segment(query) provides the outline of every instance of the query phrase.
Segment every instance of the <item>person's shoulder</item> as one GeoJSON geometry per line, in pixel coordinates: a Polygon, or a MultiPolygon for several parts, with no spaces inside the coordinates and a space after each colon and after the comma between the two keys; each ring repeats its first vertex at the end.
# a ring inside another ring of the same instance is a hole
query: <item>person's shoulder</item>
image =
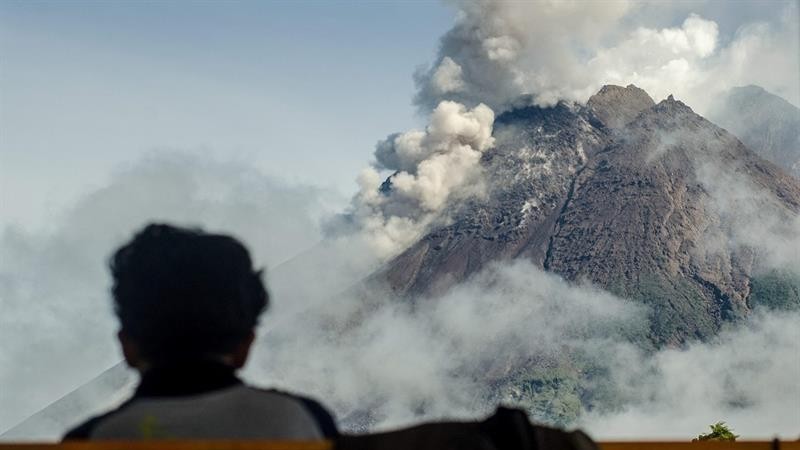
{"type": "Polygon", "coordinates": [[[62,441],[75,440],[82,440],[89,439],[92,431],[95,427],[106,415],[100,415],[92,418],[66,432],[62,438],[62,441]]]}
{"type": "Polygon", "coordinates": [[[324,437],[329,438],[339,436],[339,432],[333,415],[319,402],[312,398],[276,389],[270,389],[254,387],[248,385],[247,388],[257,392],[280,396],[294,401],[302,405],[307,412],[311,415],[319,427],[324,437]]]}
{"type": "Polygon", "coordinates": [[[66,432],[62,438],[62,441],[77,440],[83,440],[90,439],[92,433],[97,426],[103,421],[126,407],[131,403],[133,399],[130,399],[118,407],[103,414],[98,415],[91,418],[78,425],[66,432]]]}

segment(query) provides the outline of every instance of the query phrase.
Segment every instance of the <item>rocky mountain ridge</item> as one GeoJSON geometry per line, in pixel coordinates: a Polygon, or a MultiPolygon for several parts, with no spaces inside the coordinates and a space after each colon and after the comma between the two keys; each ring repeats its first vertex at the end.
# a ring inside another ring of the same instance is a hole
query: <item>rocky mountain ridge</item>
{"type": "Polygon", "coordinates": [[[620,295],[647,303],[652,309],[650,338],[655,345],[676,344],[695,338],[705,339],[715,334],[725,321],[747,315],[751,281],[757,256],[753,248],[728,246],[730,227],[717,197],[726,191],[713,174],[714,170],[736,175],[766,195],[777,214],[792,218],[800,212],[800,182],[779,168],[755,155],[732,135],[697,114],[672,96],[656,104],[638,87],[605,86],[583,107],[561,103],[551,108],[527,107],[504,113],[495,120],[496,146],[483,156],[482,163],[489,188],[484,198],[471,200],[450,213],[451,222],[433,230],[374,275],[372,281],[386,282],[395,293],[414,298],[436,295],[494,262],[523,257],[569,280],[586,280],[620,295]]]}

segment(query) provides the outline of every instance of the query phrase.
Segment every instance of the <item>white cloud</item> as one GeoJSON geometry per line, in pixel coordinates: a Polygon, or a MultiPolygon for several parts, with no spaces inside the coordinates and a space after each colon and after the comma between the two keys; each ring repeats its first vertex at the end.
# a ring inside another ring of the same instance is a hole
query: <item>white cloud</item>
{"type": "Polygon", "coordinates": [[[800,354],[800,313],[796,312],[756,315],[744,326],[724,331],[710,343],[695,343],[684,349],[670,349],[659,352],[652,357],[629,362],[627,367],[618,367],[612,372],[616,383],[628,390],[629,402],[617,413],[588,414],[580,422],[597,436],[606,439],[666,438],[687,439],[707,431],[707,426],[723,420],[734,428],[734,432],[747,439],[770,439],[776,436],[794,440],[800,423],[800,354]]]}
{"type": "MultiPolygon", "coordinates": [[[[682,349],[643,350],[634,343],[648,327],[645,308],[588,285],[572,285],[521,260],[489,267],[476,277],[435,298],[417,299],[413,306],[378,290],[339,297],[334,301],[290,314],[270,316],[264,326],[266,332],[246,373],[253,381],[311,393],[326,401],[346,426],[368,425],[370,429],[385,429],[441,418],[480,418],[491,412],[498,401],[529,407],[534,420],[547,420],[542,406],[556,400],[553,392],[541,392],[532,398],[521,395],[525,374],[557,369],[581,361],[597,373],[591,378],[576,377],[581,395],[595,398],[592,411],[578,405],[578,424],[588,429],[597,438],[675,438],[687,440],[705,431],[709,424],[726,419],[744,438],[792,437],[800,424],[800,388],[795,381],[800,375],[799,312],[759,314],[737,327],[731,327],[709,343],[695,342],[682,349]]],[[[557,393],[569,400],[571,393],[565,382],[557,393]]]]}
{"type": "MultiPolygon", "coordinates": [[[[786,4],[782,21],[742,23],[734,38],[721,43],[718,23],[712,18],[689,13],[679,26],[657,27],[637,25],[643,18],[653,14],[665,15],[669,8],[659,4],[619,2],[479,2],[458,2],[459,17],[455,26],[443,36],[436,68],[416,74],[419,91],[417,102],[424,107],[431,107],[442,100],[453,100],[469,105],[484,103],[496,111],[508,109],[524,95],[530,95],[537,105],[551,105],[560,100],[584,102],[604,84],[636,84],[658,99],[674,94],[701,112],[705,111],[709,98],[733,86],[755,84],[777,93],[795,104],[800,104],[800,48],[798,42],[798,12],[796,4],[786,4]],[[459,67],[459,90],[441,90],[434,78],[441,65],[459,67]]],[[[686,5],[676,5],[675,10],[684,10],[686,5]]]]}
{"type": "Polygon", "coordinates": [[[636,330],[645,316],[640,308],[589,286],[572,286],[554,275],[544,273],[525,260],[489,267],[475,278],[450,290],[441,297],[417,300],[414,306],[378,289],[338,296],[336,300],[288,315],[273,315],[264,323],[266,332],[246,375],[256,382],[279,385],[315,394],[335,409],[342,423],[352,426],[359,423],[357,415],[368,412],[372,418],[372,428],[383,429],[433,418],[476,417],[491,412],[499,398],[490,377],[501,383],[529,360],[556,360],[562,352],[586,348],[605,348],[604,354],[629,345],[613,339],[619,330],[636,330]],[[297,334],[300,323],[306,332],[297,334]]]}
{"type": "MultiPolygon", "coordinates": [[[[800,343],[797,312],[757,316],[742,328],[732,328],[711,342],[648,353],[634,345],[648,326],[644,308],[589,285],[572,285],[524,260],[491,266],[472,279],[435,298],[417,299],[413,306],[378,289],[367,291],[351,290],[333,297],[372,266],[354,264],[341,253],[362,252],[346,240],[330,244],[330,251],[311,252],[294,266],[270,274],[274,305],[265,318],[256,349],[244,375],[253,382],[313,394],[334,409],[344,425],[366,424],[376,430],[441,418],[477,418],[489,413],[499,400],[531,407],[534,419],[542,420],[546,411],[520,388],[527,371],[557,369],[562,365],[588,361],[598,374],[576,381],[587,392],[602,392],[591,412],[578,404],[579,423],[600,438],[625,437],[669,437],[685,439],[699,434],[712,422],[725,419],[744,437],[792,436],[800,423],[795,407],[800,401],[796,380],[800,375],[800,343]]],[[[279,241],[292,238],[287,229],[270,228],[270,220],[286,211],[258,205],[314,204],[304,189],[265,189],[272,183],[239,166],[200,165],[200,177],[194,161],[177,158],[178,165],[147,164],[133,168],[118,182],[74,208],[63,228],[47,239],[7,234],[2,241],[3,255],[12,255],[13,264],[0,265],[3,342],[18,342],[0,352],[2,385],[18,387],[3,400],[16,406],[2,418],[7,425],[81,383],[120,357],[113,343],[114,324],[104,292],[103,258],[137,223],[154,217],[184,221],[177,204],[213,229],[234,230],[261,259],[270,254],[265,237],[279,241]],[[199,192],[193,180],[210,187],[237,174],[242,190],[199,192]],[[124,205],[131,213],[106,222],[110,205],[124,205]],[[58,367],[57,381],[48,378],[58,367]],[[22,333],[34,340],[18,340],[22,333]]],[[[368,171],[361,180],[367,192],[374,196],[381,178],[368,171]]],[[[439,124],[437,128],[463,131],[470,126],[439,124]]],[[[570,399],[570,390],[558,392],[570,399]]],[[[75,417],[91,411],[75,411],[75,417]]]]}

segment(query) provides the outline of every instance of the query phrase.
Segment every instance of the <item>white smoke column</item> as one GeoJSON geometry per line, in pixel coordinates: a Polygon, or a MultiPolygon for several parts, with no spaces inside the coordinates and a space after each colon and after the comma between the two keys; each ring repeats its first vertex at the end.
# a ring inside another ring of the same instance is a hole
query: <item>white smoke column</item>
{"type": "Polygon", "coordinates": [[[353,201],[353,217],[359,230],[380,257],[389,257],[399,252],[419,238],[433,221],[441,218],[441,214],[453,201],[479,194],[481,185],[479,164],[482,153],[494,145],[492,134],[494,112],[481,103],[470,110],[455,102],[443,101],[433,111],[426,131],[415,130],[393,135],[379,143],[375,152],[376,161],[373,167],[365,169],[358,179],[359,191],[353,201]],[[387,187],[382,187],[381,169],[393,171],[387,187]]]}
{"type": "Polygon", "coordinates": [[[690,13],[680,25],[658,29],[634,25],[650,14],[663,14],[662,10],[648,3],[563,1],[546,2],[470,1],[457,3],[459,13],[456,25],[443,36],[437,59],[431,67],[416,74],[419,91],[416,101],[425,110],[444,100],[453,100],[469,105],[484,103],[497,112],[505,110],[520,102],[549,106],[560,100],[584,102],[604,84],[634,84],[644,89],[656,98],[663,98],[672,93],[685,100],[702,113],[713,96],[733,86],[757,84],[777,93],[796,105],[800,103],[798,23],[797,4],[786,5],[782,21],[775,23],[752,23],[741,27],[730,42],[720,46],[719,25],[713,20],[690,13]]]}
{"type": "MultiPolygon", "coordinates": [[[[437,63],[427,71],[415,74],[420,91],[416,100],[424,107],[431,107],[445,98],[471,105],[483,102],[496,111],[506,109],[522,95],[532,93],[537,104],[553,104],[560,99],[573,99],[575,85],[586,89],[591,82],[575,53],[574,48],[586,48],[615,26],[630,8],[629,2],[507,2],[479,1],[458,3],[459,15],[455,26],[443,36],[437,63]]],[[[598,89],[586,93],[586,98],[598,89]]]]}

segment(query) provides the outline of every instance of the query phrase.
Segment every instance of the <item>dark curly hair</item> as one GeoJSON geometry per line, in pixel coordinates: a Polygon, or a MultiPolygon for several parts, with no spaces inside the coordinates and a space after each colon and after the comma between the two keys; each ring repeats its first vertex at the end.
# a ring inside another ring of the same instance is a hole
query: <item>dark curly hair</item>
{"type": "Polygon", "coordinates": [[[110,259],[109,266],[113,279],[112,291],[115,309],[125,333],[135,340],[144,356],[154,362],[170,362],[226,354],[250,334],[257,324],[259,315],[266,309],[269,298],[261,278],[262,271],[253,269],[249,252],[240,242],[229,236],[206,233],[199,229],[186,229],[163,224],[149,224],[128,243],[119,248],[110,259]]]}

